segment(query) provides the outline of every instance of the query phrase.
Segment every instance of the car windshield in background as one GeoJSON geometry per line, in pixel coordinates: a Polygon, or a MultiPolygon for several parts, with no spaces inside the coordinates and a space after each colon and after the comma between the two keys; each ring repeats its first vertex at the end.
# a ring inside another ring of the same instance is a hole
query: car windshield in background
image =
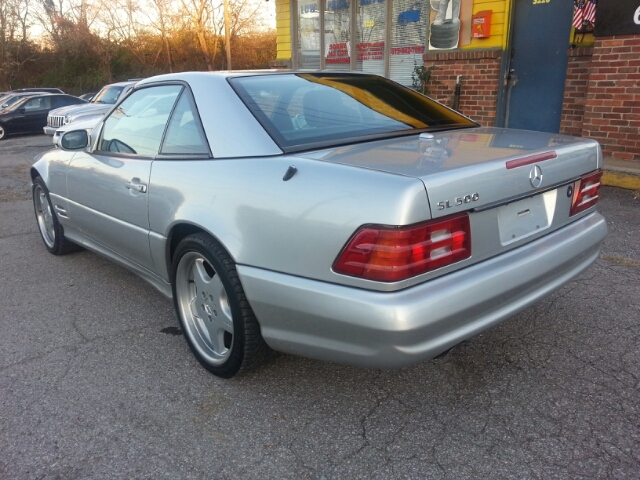
{"type": "Polygon", "coordinates": [[[297,74],[268,75],[230,78],[229,82],[245,104],[280,147],[287,151],[298,150],[324,144],[336,144],[348,139],[352,141],[362,137],[368,138],[425,131],[479,126],[475,122],[407,88],[378,76],[326,73],[301,73],[297,74]]]}
{"type": "Polygon", "coordinates": [[[4,109],[6,112],[13,111],[19,108],[25,104],[32,96],[25,96],[27,97],[22,97],[8,106],[4,109]]]}
{"type": "Polygon", "coordinates": [[[29,98],[35,95],[42,94],[44,94],[44,92],[37,92],[35,93],[31,93],[20,95],[11,96],[4,101],[1,104],[3,108],[9,109],[9,107],[12,107],[18,103],[26,98],[29,98]]]}
{"type": "Polygon", "coordinates": [[[120,94],[124,88],[123,86],[114,86],[110,87],[104,88],[96,95],[92,101],[92,103],[115,104],[120,94]]]}

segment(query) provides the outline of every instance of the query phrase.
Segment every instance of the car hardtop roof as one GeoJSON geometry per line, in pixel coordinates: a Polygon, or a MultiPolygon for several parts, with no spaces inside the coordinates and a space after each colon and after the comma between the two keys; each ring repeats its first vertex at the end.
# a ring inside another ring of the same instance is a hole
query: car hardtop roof
{"type": "Polygon", "coordinates": [[[55,95],[62,95],[59,93],[46,92],[34,91],[27,91],[25,92],[10,92],[5,95],[4,98],[11,98],[17,96],[24,96],[22,97],[30,96],[34,96],[55,95]]]}
{"type": "Polygon", "coordinates": [[[138,83],[141,79],[133,79],[131,80],[126,80],[105,85],[103,88],[107,87],[118,86],[125,86],[138,83]]]}
{"type": "Polygon", "coordinates": [[[155,76],[147,78],[138,82],[138,86],[167,81],[200,81],[213,78],[221,79],[243,77],[273,75],[306,74],[327,74],[339,76],[375,76],[377,75],[364,72],[348,71],[314,70],[269,69],[261,70],[216,71],[194,71],[165,74],[155,76]]]}
{"type": "Polygon", "coordinates": [[[14,93],[45,92],[51,93],[55,93],[59,94],[64,93],[61,89],[53,87],[29,87],[25,88],[15,89],[10,92],[14,93]]]}

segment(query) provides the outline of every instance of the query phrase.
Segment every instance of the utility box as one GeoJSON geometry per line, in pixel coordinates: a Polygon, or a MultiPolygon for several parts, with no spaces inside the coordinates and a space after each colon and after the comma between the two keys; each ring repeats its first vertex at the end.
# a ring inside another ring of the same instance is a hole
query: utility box
{"type": "Polygon", "coordinates": [[[485,38],[490,37],[491,22],[492,10],[485,10],[477,13],[472,16],[472,38],[485,38]]]}

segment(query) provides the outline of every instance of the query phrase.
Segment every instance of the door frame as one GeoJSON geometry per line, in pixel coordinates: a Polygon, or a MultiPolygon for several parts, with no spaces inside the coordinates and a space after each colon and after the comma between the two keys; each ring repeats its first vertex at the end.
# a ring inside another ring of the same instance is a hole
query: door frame
{"type": "Polygon", "coordinates": [[[512,31],[514,27],[515,19],[516,0],[508,0],[510,5],[507,22],[508,28],[506,33],[507,37],[507,48],[502,51],[501,58],[499,78],[497,101],[495,122],[495,126],[502,128],[505,126],[507,106],[507,79],[511,66],[511,56],[513,45],[513,38],[512,31]]]}

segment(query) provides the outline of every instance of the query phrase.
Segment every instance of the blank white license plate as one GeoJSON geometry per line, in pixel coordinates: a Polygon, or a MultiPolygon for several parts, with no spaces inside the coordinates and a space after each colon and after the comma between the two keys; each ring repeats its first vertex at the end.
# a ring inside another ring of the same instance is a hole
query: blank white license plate
{"type": "Polygon", "coordinates": [[[557,190],[552,190],[541,194],[502,206],[497,209],[501,245],[506,245],[526,237],[537,233],[547,228],[552,224],[556,206],[557,190]]]}

